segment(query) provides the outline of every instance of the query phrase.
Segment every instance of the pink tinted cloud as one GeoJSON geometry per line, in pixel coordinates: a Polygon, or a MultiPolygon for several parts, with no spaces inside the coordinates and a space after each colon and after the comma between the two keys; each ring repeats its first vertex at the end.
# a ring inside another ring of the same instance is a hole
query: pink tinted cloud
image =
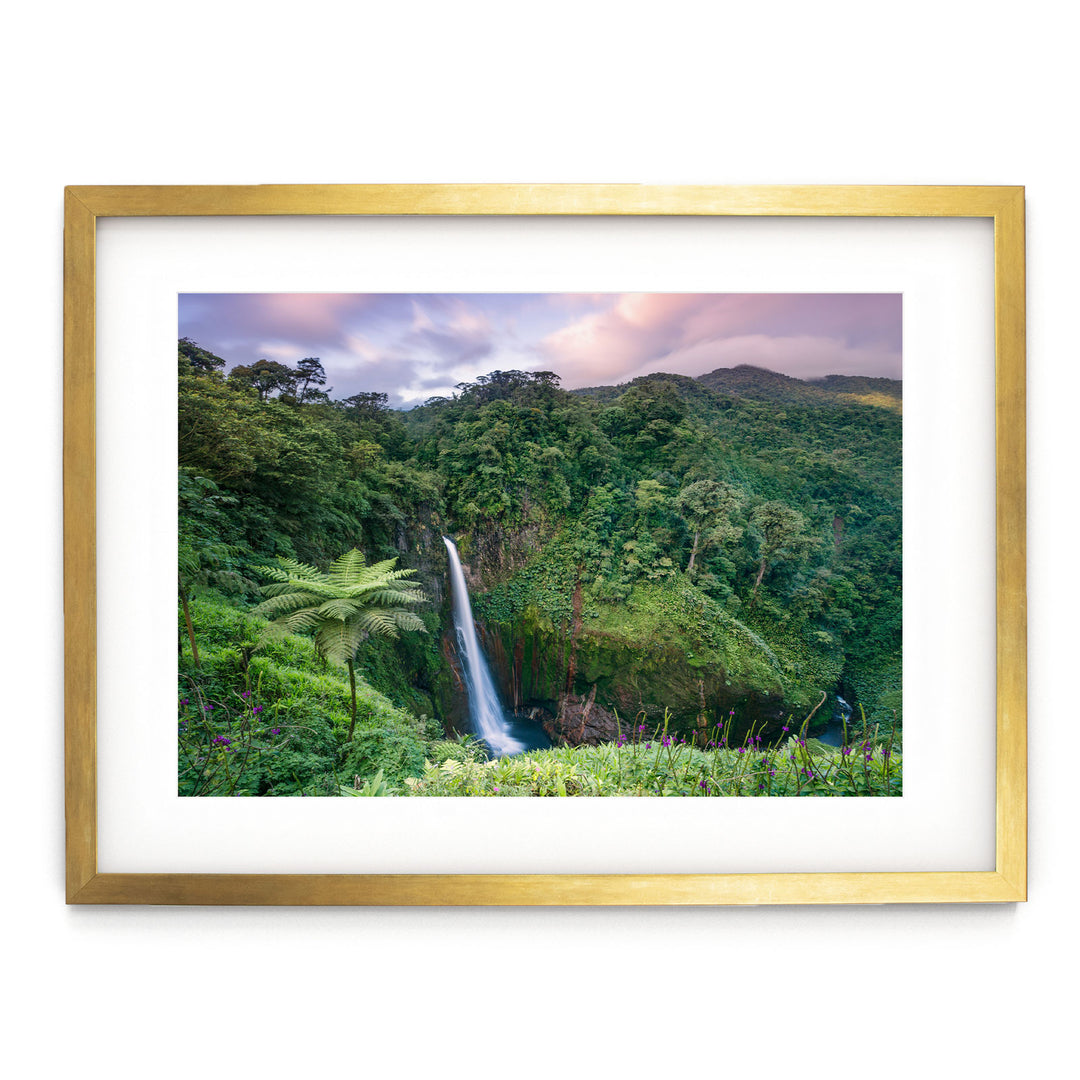
{"type": "Polygon", "coordinates": [[[570,294],[185,294],[179,298],[180,332],[225,358],[229,367],[265,356],[291,365],[303,356],[321,356],[337,396],[374,389],[390,393],[395,403],[420,401],[494,369],[555,370],[567,388],[625,382],[641,374],[664,371],[693,376],[744,362],[803,377],[832,373],[900,375],[900,297],[887,295],[576,293],[570,294]]]}
{"type": "Polygon", "coordinates": [[[692,375],[739,363],[752,363],[800,377],[852,372],[900,377],[901,296],[880,294],[620,294],[606,310],[590,312],[547,336],[539,345],[550,367],[567,374],[566,385],[581,386],[617,379],[621,381],[649,372],[663,370],[692,375]]]}
{"type": "Polygon", "coordinates": [[[221,342],[303,343],[304,348],[339,346],[343,343],[345,326],[370,305],[373,298],[362,294],[275,294],[187,294],[182,298],[188,309],[188,323],[197,341],[200,331],[221,342]]]}

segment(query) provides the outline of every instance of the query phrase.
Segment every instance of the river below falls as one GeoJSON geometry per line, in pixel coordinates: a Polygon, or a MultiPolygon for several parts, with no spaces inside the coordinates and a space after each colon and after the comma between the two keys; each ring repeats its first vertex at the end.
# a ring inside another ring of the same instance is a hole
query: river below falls
{"type": "Polygon", "coordinates": [[[505,752],[491,751],[491,757],[513,756],[533,750],[550,748],[552,743],[540,724],[528,718],[504,713],[503,726],[506,735],[521,747],[505,752]]]}

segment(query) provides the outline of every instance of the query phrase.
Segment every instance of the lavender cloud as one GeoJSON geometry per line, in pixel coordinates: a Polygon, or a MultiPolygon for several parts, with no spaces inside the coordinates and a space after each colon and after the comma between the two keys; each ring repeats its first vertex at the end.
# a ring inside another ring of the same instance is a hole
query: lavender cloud
{"type": "Polygon", "coordinates": [[[620,382],[657,370],[695,375],[745,362],[801,377],[841,373],[899,376],[901,365],[901,296],[879,294],[581,294],[185,294],[180,297],[180,334],[225,357],[230,367],[265,356],[291,365],[304,356],[320,356],[337,397],[370,390],[385,392],[396,406],[410,406],[433,396],[452,393],[455,385],[495,369],[554,370],[568,387],[620,382]]]}

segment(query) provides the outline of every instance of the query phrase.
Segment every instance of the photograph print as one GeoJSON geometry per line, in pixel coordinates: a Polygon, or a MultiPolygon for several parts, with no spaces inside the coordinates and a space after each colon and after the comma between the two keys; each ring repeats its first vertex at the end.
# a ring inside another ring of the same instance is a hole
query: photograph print
{"type": "Polygon", "coordinates": [[[902,297],[898,294],[394,294],[180,294],[178,334],[178,795],[185,796],[765,797],[902,795],[902,297]]]}

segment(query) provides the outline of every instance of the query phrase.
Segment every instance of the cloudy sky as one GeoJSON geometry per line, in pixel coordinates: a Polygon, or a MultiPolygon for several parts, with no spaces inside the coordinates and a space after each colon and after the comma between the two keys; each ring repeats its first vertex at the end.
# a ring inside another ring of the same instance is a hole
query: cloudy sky
{"type": "Polygon", "coordinates": [[[721,367],[750,364],[802,378],[838,373],[901,378],[901,295],[893,294],[606,294],[182,294],[179,298],[179,336],[188,337],[226,360],[226,370],[265,357],[291,366],[307,355],[321,358],[336,399],[362,391],[386,392],[395,406],[408,408],[433,396],[450,395],[455,385],[494,370],[555,371],[566,388],[621,383],[640,375],[661,371],[696,376],[721,367]]]}

